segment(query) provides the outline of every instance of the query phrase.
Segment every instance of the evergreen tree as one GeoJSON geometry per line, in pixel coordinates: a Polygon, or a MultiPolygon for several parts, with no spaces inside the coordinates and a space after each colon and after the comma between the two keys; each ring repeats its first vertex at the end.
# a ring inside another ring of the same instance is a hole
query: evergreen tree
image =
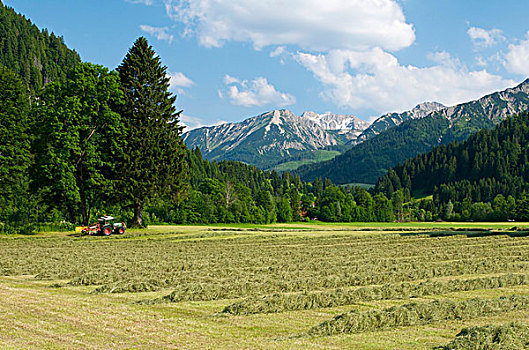
{"type": "Polygon", "coordinates": [[[292,209],[290,203],[289,198],[285,197],[283,197],[278,201],[277,206],[277,221],[282,223],[285,222],[291,222],[293,219],[292,209]]]}
{"type": "Polygon", "coordinates": [[[144,37],[140,37],[135,42],[120,65],[117,69],[124,94],[125,103],[120,111],[127,133],[127,142],[123,154],[123,163],[121,187],[125,200],[132,202],[134,209],[133,225],[143,227],[143,208],[151,198],[159,197],[178,202],[186,188],[187,164],[184,159],[184,154],[185,147],[181,139],[182,127],[179,122],[174,103],[176,99],[169,91],[169,79],[167,75],[167,68],[161,64],[161,60],[144,37]]]}
{"type": "Polygon", "coordinates": [[[527,192],[523,192],[520,199],[517,201],[517,205],[516,209],[517,219],[521,221],[529,221],[529,195],[527,192]]]}

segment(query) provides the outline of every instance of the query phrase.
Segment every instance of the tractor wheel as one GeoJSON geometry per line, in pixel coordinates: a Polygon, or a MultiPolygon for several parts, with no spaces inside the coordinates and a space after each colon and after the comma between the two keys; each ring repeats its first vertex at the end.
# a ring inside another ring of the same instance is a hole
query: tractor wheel
{"type": "Polygon", "coordinates": [[[125,228],[121,227],[118,229],[118,234],[124,234],[125,230],[125,228]]]}
{"type": "Polygon", "coordinates": [[[109,236],[112,232],[112,231],[111,227],[107,227],[109,226],[103,228],[103,233],[105,236],[109,236]]]}

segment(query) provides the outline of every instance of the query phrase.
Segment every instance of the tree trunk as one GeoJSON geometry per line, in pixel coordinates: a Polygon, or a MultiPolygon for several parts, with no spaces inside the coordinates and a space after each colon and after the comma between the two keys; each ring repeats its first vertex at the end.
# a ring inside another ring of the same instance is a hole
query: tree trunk
{"type": "Polygon", "coordinates": [[[82,221],[82,225],[88,225],[88,217],[85,203],[83,202],[82,201],[81,207],[82,221]]]}
{"type": "Polygon", "coordinates": [[[89,219],[87,209],[86,200],[84,195],[84,191],[80,191],[80,195],[81,203],[80,202],[82,221],[82,225],[88,225],[88,221],[89,219]]]}
{"type": "Polygon", "coordinates": [[[133,226],[143,228],[143,203],[139,201],[135,201],[134,204],[134,211],[133,226]]]}

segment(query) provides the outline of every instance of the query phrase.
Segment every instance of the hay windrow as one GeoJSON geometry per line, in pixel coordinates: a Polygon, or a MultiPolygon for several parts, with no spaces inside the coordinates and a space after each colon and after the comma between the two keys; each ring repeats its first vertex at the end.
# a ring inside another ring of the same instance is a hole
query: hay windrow
{"type": "Polygon", "coordinates": [[[451,342],[444,346],[433,348],[436,350],[456,350],[479,349],[493,349],[510,350],[529,349],[529,325],[516,322],[502,325],[490,325],[479,327],[464,328],[451,342]]]}
{"type": "Polygon", "coordinates": [[[429,280],[418,283],[407,282],[377,286],[367,286],[354,289],[338,289],[320,292],[307,292],[299,294],[277,294],[255,298],[247,298],[242,301],[227,306],[221,313],[236,315],[245,315],[263,313],[273,313],[297,310],[302,310],[333,307],[353,304],[359,302],[365,301],[399,299],[443,294],[447,293],[483,289],[491,289],[529,284],[529,274],[507,274],[499,276],[475,278],[443,280],[439,281],[429,280]]]}
{"type": "Polygon", "coordinates": [[[513,296],[490,299],[477,298],[461,301],[456,301],[444,299],[426,303],[412,303],[384,309],[365,312],[352,311],[339,315],[312,328],[308,331],[308,335],[315,336],[323,336],[381,330],[404,326],[415,326],[456,319],[461,320],[470,319],[503,313],[516,310],[529,310],[529,296],[513,295],[513,296]]]}

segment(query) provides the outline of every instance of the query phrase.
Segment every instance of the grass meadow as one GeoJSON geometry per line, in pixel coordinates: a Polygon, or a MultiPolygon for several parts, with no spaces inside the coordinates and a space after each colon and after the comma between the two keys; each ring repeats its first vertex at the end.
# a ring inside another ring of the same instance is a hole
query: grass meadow
{"type": "Polygon", "coordinates": [[[302,224],[182,226],[153,226],[145,230],[129,230],[122,236],[98,237],[77,235],[72,232],[49,232],[28,236],[0,236],[0,348],[79,349],[95,348],[256,349],[340,349],[456,349],[498,347],[513,349],[529,346],[529,223],[477,223],[337,224],[307,223],[302,224]]]}

